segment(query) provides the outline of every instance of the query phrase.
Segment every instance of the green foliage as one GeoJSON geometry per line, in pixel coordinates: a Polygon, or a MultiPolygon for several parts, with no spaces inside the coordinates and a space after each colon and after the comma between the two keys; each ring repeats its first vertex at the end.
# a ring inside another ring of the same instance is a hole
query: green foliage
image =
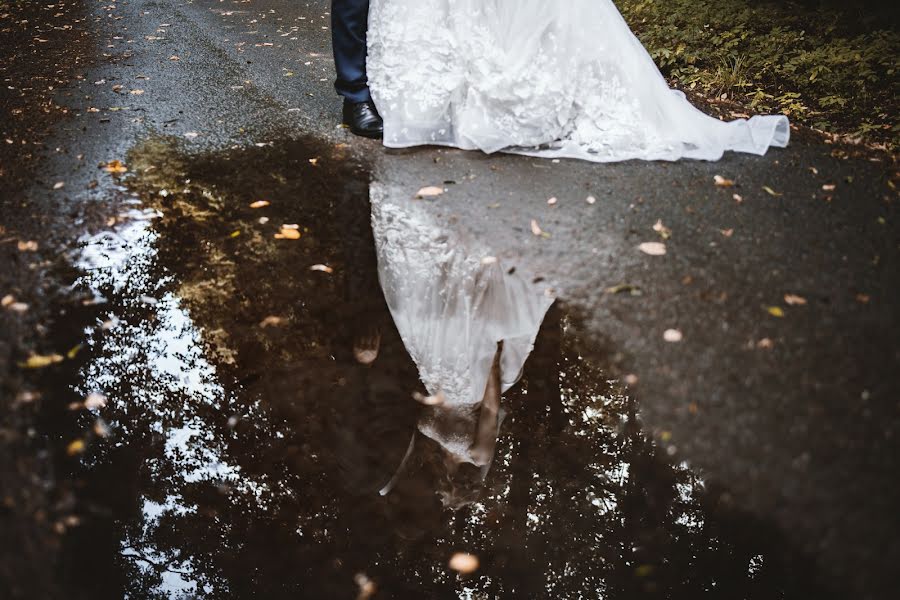
{"type": "Polygon", "coordinates": [[[790,2],[773,3],[744,0],[618,0],[617,6],[672,84],[708,96],[725,97],[757,112],[782,112],[801,123],[835,133],[848,134],[873,142],[884,142],[895,148],[900,146],[898,131],[898,58],[900,54],[900,34],[885,23],[874,26],[861,22],[860,8],[806,8],[790,2]]]}

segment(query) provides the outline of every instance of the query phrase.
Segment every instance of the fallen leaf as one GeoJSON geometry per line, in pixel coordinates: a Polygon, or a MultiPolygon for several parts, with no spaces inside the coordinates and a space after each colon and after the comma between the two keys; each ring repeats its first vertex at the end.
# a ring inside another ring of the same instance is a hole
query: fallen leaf
{"type": "Polygon", "coordinates": [[[66,357],[71,360],[74,359],[84,346],[82,344],[78,344],[73,347],[66,353],[66,357]]]}
{"type": "Polygon", "coordinates": [[[277,327],[283,325],[286,321],[284,318],[276,316],[268,316],[260,322],[259,326],[262,328],[273,327],[277,327]]]}
{"type": "Polygon", "coordinates": [[[596,199],[594,196],[587,196],[586,201],[589,205],[591,205],[595,204],[597,200],[596,199]]]}
{"type": "Polygon", "coordinates": [[[140,95],[144,94],[144,90],[140,89],[132,89],[130,92],[131,95],[140,95]]]}
{"type": "Polygon", "coordinates": [[[723,236],[727,238],[731,238],[734,234],[734,230],[735,229],[732,228],[728,229],[720,230],[720,232],[723,236]]]}
{"type": "Polygon", "coordinates": [[[743,197],[740,195],[735,193],[734,195],[733,193],[733,199],[739,204],[743,202],[743,197]]]}
{"type": "Polygon", "coordinates": [[[10,294],[9,294],[0,299],[0,306],[4,307],[8,307],[9,306],[15,302],[15,297],[10,294]]]}
{"type": "Polygon", "coordinates": [[[85,398],[84,403],[84,408],[91,410],[96,410],[105,407],[107,404],[107,398],[103,394],[97,393],[91,393],[85,398]]]}
{"type": "Polygon", "coordinates": [[[436,197],[441,195],[444,193],[444,189],[439,187],[434,186],[422,187],[417,193],[415,197],[419,199],[436,197]]]}
{"type": "Polygon", "coordinates": [[[871,298],[868,294],[864,294],[860,293],[861,294],[857,294],[856,299],[859,302],[863,304],[867,304],[870,302],[871,298]]]}
{"type": "Polygon", "coordinates": [[[70,456],[74,456],[83,453],[86,447],[84,440],[80,439],[76,439],[69,443],[66,448],[66,453],[70,456]]]}
{"type": "Polygon", "coordinates": [[[681,331],[676,329],[669,329],[664,332],[663,338],[666,342],[673,343],[677,343],[683,341],[683,335],[681,331]]]}
{"type": "Polygon", "coordinates": [[[827,192],[831,192],[835,191],[837,185],[833,184],[827,184],[822,186],[822,190],[827,192]]]}
{"type": "Polygon", "coordinates": [[[558,203],[558,199],[556,197],[552,197],[547,200],[547,204],[551,206],[553,206],[557,204],[558,203]]]}
{"type": "Polygon", "coordinates": [[[114,174],[119,174],[124,173],[128,171],[126,165],[119,160],[115,159],[110,161],[104,165],[103,170],[109,173],[114,174]]]}
{"type": "Polygon", "coordinates": [[[313,166],[318,166],[319,160],[321,160],[317,157],[315,158],[309,159],[308,162],[313,166]]]}
{"type": "Polygon", "coordinates": [[[187,132],[183,134],[184,137],[188,139],[196,139],[199,135],[199,133],[195,132],[187,132]]]}
{"type": "Polygon", "coordinates": [[[481,263],[482,265],[487,266],[492,265],[497,263],[498,261],[497,257],[492,256],[489,256],[482,258],[481,263]]]}
{"type": "Polygon", "coordinates": [[[784,310],[780,307],[777,306],[767,307],[767,312],[772,316],[779,318],[783,318],[785,315],[784,310]]]}
{"type": "Polygon", "coordinates": [[[298,229],[283,225],[280,229],[279,233],[274,234],[275,239],[299,240],[301,237],[301,233],[298,229]]]}
{"type": "Polygon", "coordinates": [[[461,574],[465,575],[473,573],[478,570],[480,566],[480,562],[477,556],[467,553],[455,553],[451,558],[448,564],[451,569],[461,574]]]}
{"type": "Polygon", "coordinates": [[[807,305],[807,300],[800,296],[792,294],[786,294],[784,297],[784,301],[789,305],[793,306],[798,305],[807,305]]]}
{"type": "Polygon", "coordinates": [[[605,290],[605,293],[610,294],[621,294],[626,293],[632,296],[641,296],[642,292],[641,288],[635,285],[629,284],[620,284],[615,286],[610,287],[605,290]]]}
{"type": "Polygon", "coordinates": [[[532,233],[536,236],[542,236],[543,232],[541,228],[536,220],[532,219],[531,222],[531,229],[532,233]]]}
{"type": "Polygon", "coordinates": [[[427,396],[417,391],[412,394],[414,400],[426,406],[436,406],[443,405],[446,401],[445,395],[440,391],[433,395],[427,396]]]}
{"type": "Polygon", "coordinates": [[[229,236],[231,239],[236,238],[240,236],[241,235],[241,231],[239,230],[234,230],[229,236]]]}
{"type": "Polygon", "coordinates": [[[270,202],[265,200],[259,200],[250,204],[249,207],[255,209],[262,208],[270,205],[270,202]]]}
{"type": "Polygon", "coordinates": [[[65,182],[59,181],[60,182],[56,182],[53,186],[53,189],[56,190],[62,189],[65,185],[65,182]]]}
{"type": "Polygon", "coordinates": [[[775,191],[771,187],[767,186],[763,186],[762,189],[768,194],[774,197],[779,197],[783,196],[783,194],[775,191]]]}
{"type": "Polygon", "coordinates": [[[774,342],[769,338],[762,338],[757,344],[757,348],[762,349],[770,349],[774,347],[774,342]]]}
{"type": "Polygon", "coordinates": [[[624,380],[626,384],[630,386],[635,386],[639,381],[639,377],[635,374],[629,374],[625,376],[624,380]]]}
{"type": "Polygon", "coordinates": [[[17,244],[17,249],[22,252],[33,251],[38,251],[38,243],[35,241],[23,241],[19,240],[17,244]]]}
{"type": "Polygon", "coordinates": [[[330,274],[333,273],[333,268],[323,264],[315,264],[310,267],[310,271],[316,271],[328,273],[330,274]]]}
{"type": "Polygon", "coordinates": [[[735,185],[735,181],[724,177],[720,175],[714,175],[714,182],[717,187],[732,187],[735,185]]]}
{"type": "Polygon", "coordinates": [[[26,361],[18,363],[20,367],[30,369],[37,369],[46,367],[64,361],[63,355],[55,354],[49,355],[31,355],[26,361]]]}
{"type": "Polygon", "coordinates": [[[664,243],[656,242],[646,242],[639,245],[639,250],[644,253],[653,256],[661,256],[667,254],[667,249],[664,243]]]}
{"type": "Polygon", "coordinates": [[[668,227],[664,226],[661,220],[658,220],[653,226],[653,230],[657,232],[663,240],[668,240],[671,236],[671,231],[668,227]]]}
{"type": "Polygon", "coordinates": [[[170,62],[171,61],[179,61],[180,59],[180,57],[176,55],[173,55],[169,57],[170,62]]]}

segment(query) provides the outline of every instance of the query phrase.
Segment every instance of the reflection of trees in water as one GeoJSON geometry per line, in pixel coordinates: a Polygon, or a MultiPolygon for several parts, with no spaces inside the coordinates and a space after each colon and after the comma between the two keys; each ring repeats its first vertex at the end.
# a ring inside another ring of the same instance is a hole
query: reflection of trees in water
{"type": "MultiPolygon", "coordinates": [[[[435,494],[436,450],[423,441],[396,490],[385,498],[374,493],[399,462],[416,422],[416,405],[409,397],[418,380],[378,290],[365,187],[351,172],[310,167],[311,150],[298,147],[209,157],[195,167],[189,191],[170,201],[165,219],[146,235],[145,254],[131,258],[115,279],[126,284],[116,290],[110,274],[97,273],[93,283],[107,294],[120,326],[91,338],[92,359],[83,372],[86,385],[99,384],[111,401],[104,414],[117,434],[84,459],[82,503],[93,516],[69,539],[68,570],[98,597],[163,597],[180,586],[208,598],[354,598],[354,575],[362,571],[377,582],[384,597],[455,597],[463,588],[497,597],[694,597],[717,591],[724,597],[778,598],[785,578],[777,537],[753,519],[733,512],[686,467],[672,464],[639,428],[636,402],[577,354],[575,335],[555,308],[548,315],[522,382],[507,395],[502,438],[480,502],[455,513],[443,512],[435,494]],[[271,221],[309,226],[300,243],[278,244],[255,232],[247,199],[271,198],[271,221]],[[381,353],[373,369],[358,366],[349,354],[354,332],[372,320],[385,324],[381,353]],[[478,553],[483,566],[473,579],[461,582],[447,571],[446,561],[456,549],[478,553]],[[288,319],[284,327],[261,328],[258,323],[271,314],[288,319]],[[305,270],[317,262],[336,267],[330,278],[305,270]],[[233,356],[235,364],[212,367],[206,356],[233,356]],[[209,331],[219,348],[203,345],[209,331]],[[156,303],[135,300],[149,294],[156,303]]],[[[148,191],[175,184],[158,179],[148,191]]]]}

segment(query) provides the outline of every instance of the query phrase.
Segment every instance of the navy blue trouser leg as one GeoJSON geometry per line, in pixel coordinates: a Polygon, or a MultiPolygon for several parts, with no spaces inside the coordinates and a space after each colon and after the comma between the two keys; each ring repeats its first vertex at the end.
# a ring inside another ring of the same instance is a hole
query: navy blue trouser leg
{"type": "Polygon", "coordinates": [[[368,21],[369,0],[332,0],[332,31],[333,51],[337,76],[335,88],[339,95],[353,102],[362,102],[370,100],[366,71],[366,59],[367,51],[366,40],[368,21]]]}

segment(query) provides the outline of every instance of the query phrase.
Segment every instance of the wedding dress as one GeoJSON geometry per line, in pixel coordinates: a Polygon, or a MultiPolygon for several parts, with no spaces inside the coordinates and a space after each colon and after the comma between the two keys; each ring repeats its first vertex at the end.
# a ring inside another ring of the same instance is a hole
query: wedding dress
{"type": "Polygon", "coordinates": [[[427,407],[418,423],[419,431],[436,442],[458,462],[486,466],[484,458],[472,454],[480,408],[499,342],[503,342],[500,364],[501,389],[506,392],[518,380],[546,313],[553,302],[552,296],[515,273],[508,272],[481,241],[458,231],[447,231],[437,225],[427,207],[403,197],[398,200],[376,183],[371,186],[372,223],[378,261],[379,277],[387,304],[406,348],[418,368],[421,379],[429,393],[443,400],[439,405],[427,407]]]}
{"type": "Polygon", "coordinates": [[[785,116],[762,116],[727,122],[706,115],[692,106],[681,92],[669,88],[653,61],[610,0],[370,0],[367,71],[372,95],[385,121],[384,145],[395,147],[435,144],[489,152],[502,151],[545,157],[570,157],[605,163],[631,159],[662,160],[693,159],[718,160],[727,149],[763,155],[770,146],[786,147],[791,133],[785,116]]]}

